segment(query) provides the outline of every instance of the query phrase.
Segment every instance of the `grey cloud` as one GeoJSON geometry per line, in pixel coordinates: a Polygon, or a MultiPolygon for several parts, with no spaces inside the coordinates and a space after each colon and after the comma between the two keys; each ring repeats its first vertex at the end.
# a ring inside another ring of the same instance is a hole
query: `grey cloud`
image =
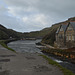
{"type": "MultiPolygon", "coordinates": [[[[6,3],[11,6],[11,5],[19,8],[20,7],[21,8],[22,7],[22,9],[20,9],[20,11],[18,11],[18,12],[20,12],[19,15],[22,15],[24,13],[25,13],[24,10],[29,8],[34,8],[39,11],[40,13],[48,14],[49,16],[54,15],[54,16],[57,15],[61,17],[61,16],[64,16],[64,17],[66,16],[66,19],[69,16],[69,17],[72,16],[73,13],[73,16],[74,16],[74,11],[75,11],[75,8],[74,7],[75,7],[75,0],[44,0],[42,1],[42,0],[39,0],[37,1],[37,0],[17,0],[15,1],[15,0],[7,0],[6,3]],[[20,12],[21,10],[22,12],[20,12]],[[68,12],[70,12],[68,13],[68,12]],[[34,2],[35,1],[35,2],[34,2]],[[35,4],[34,3],[35,3],[35,4]],[[22,14],[21,13],[22,13],[22,14]]],[[[16,12],[17,12],[17,11],[16,12]]],[[[33,12],[34,12],[34,11],[33,12]]]]}
{"type": "MultiPolygon", "coordinates": [[[[48,13],[49,15],[54,13],[55,14],[63,14],[61,15],[65,14],[69,14],[68,13],[68,12],[72,12],[74,10],[75,10],[74,6],[75,8],[75,0],[42,0],[44,1],[40,0],[36,1],[38,0],[7,0],[6,3],[11,6],[12,4],[12,7],[18,7],[19,8],[20,7],[21,8],[21,6],[24,11],[25,9],[24,8],[28,9],[29,8],[34,8],[40,12],[43,13],[48,13]],[[34,3],[35,3],[35,4],[34,5],[34,3]],[[70,10],[71,10],[72,11],[70,11],[70,10]]],[[[21,10],[22,9],[20,9],[20,10],[21,10]]],[[[72,13],[69,13],[70,14],[72,13]]]]}
{"type": "Polygon", "coordinates": [[[48,13],[48,15],[52,14],[53,15],[53,14],[56,14],[57,15],[61,14],[61,17],[64,14],[65,15],[66,14],[67,15],[67,14],[70,14],[67,16],[72,15],[73,12],[74,12],[75,9],[75,0],[43,0],[43,3],[42,0],[41,0],[41,2],[39,2],[39,4],[37,8],[42,12],[48,13]],[[54,13],[52,14],[52,13],[54,13]]]}
{"type": "Polygon", "coordinates": [[[12,28],[19,31],[28,31],[35,30],[39,30],[43,28],[49,26],[50,26],[54,23],[55,23],[66,20],[66,19],[70,17],[75,16],[75,0],[3,0],[7,7],[8,8],[4,7],[1,9],[0,8],[1,12],[0,18],[1,16],[0,21],[0,22],[5,24],[6,25],[10,28],[12,28]],[[49,24],[42,25],[40,22],[35,21],[35,19],[34,15],[38,16],[36,15],[38,14],[42,14],[44,15],[46,19],[45,19],[48,23],[49,24]],[[23,22],[23,17],[28,17],[28,21],[27,22],[23,22]],[[32,21],[30,21],[29,17],[30,18],[34,20],[32,21]],[[21,18],[18,20],[17,20],[18,18],[17,17],[21,18]],[[6,18],[10,17],[9,18],[9,19],[6,18]],[[9,22],[10,19],[10,24],[9,22]],[[4,18],[4,22],[3,20],[4,18]],[[45,27],[43,27],[41,26],[43,26],[45,27]],[[12,16],[9,16],[10,15],[12,16]],[[31,17],[32,15],[32,18],[31,17]]]}

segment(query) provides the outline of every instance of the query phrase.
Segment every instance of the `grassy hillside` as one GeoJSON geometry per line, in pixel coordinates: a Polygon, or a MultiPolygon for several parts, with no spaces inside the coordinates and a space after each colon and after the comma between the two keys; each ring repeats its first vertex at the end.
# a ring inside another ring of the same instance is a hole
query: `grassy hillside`
{"type": "Polygon", "coordinates": [[[58,27],[62,24],[68,24],[70,22],[75,22],[75,17],[71,17],[73,18],[70,18],[66,21],[55,24],[51,27],[50,26],[50,30],[48,34],[46,35],[45,36],[42,40],[42,42],[47,44],[54,45],[55,38],[55,34],[58,27]]]}
{"type": "Polygon", "coordinates": [[[50,28],[46,28],[40,31],[36,31],[28,33],[25,33],[17,32],[11,29],[7,29],[7,28],[0,24],[0,40],[3,39],[7,39],[11,37],[16,38],[41,38],[48,34],[50,32],[51,28],[49,27],[50,28]]]}
{"type": "Polygon", "coordinates": [[[46,28],[42,30],[38,31],[36,31],[28,33],[24,33],[26,36],[27,37],[40,38],[44,37],[46,35],[50,32],[50,27],[48,28],[46,28]]]}
{"type": "Polygon", "coordinates": [[[20,38],[24,37],[24,34],[19,32],[13,31],[15,30],[5,28],[4,26],[0,24],[0,40],[5,39],[9,39],[10,37],[15,38],[20,38]]]}
{"type": "Polygon", "coordinates": [[[58,25],[53,26],[55,25],[52,26],[52,27],[41,29],[43,30],[37,31],[36,31],[28,33],[23,33],[27,36],[25,37],[32,37],[35,38],[33,37],[38,38],[42,38],[46,36],[44,35],[50,34],[52,30],[54,30],[58,28],[58,25]]]}
{"type": "Polygon", "coordinates": [[[6,33],[0,30],[0,40],[3,39],[8,39],[9,37],[6,33]]]}
{"type": "Polygon", "coordinates": [[[55,40],[55,35],[56,31],[59,26],[60,25],[54,25],[50,28],[50,32],[46,35],[45,36],[42,40],[42,42],[48,44],[53,45],[53,44],[55,40]]]}

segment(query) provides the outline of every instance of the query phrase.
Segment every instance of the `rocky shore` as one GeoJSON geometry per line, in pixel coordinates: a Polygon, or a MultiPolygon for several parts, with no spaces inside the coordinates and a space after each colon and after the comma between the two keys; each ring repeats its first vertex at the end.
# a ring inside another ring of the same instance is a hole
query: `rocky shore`
{"type": "Polygon", "coordinates": [[[35,45],[39,45],[37,46],[40,50],[41,49],[42,52],[46,54],[54,57],[60,59],[64,61],[67,61],[75,64],[75,48],[65,49],[60,49],[54,48],[54,47],[47,44],[46,44],[40,42],[35,45]]]}

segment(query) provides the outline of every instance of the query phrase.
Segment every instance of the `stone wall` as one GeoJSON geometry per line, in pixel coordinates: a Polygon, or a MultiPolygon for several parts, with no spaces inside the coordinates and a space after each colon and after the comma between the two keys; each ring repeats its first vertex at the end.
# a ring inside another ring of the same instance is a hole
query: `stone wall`
{"type": "Polygon", "coordinates": [[[66,47],[69,48],[75,47],[75,41],[70,41],[66,42],[66,47]]]}

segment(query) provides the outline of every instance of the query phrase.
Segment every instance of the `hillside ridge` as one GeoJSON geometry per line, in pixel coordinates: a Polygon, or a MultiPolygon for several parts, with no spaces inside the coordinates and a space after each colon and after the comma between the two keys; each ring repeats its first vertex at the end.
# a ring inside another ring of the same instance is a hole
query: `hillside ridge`
{"type": "Polygon", "coordinates": [[[11,29],[7,29],[7,28],[0,24],[0,40],[3,39],[9,39],[10,37],[15,38],[20,38],[18,39],[25,38],[43,38],[43,42],[48,43],[50,44],[51,43],[46,41],[48,41],[48,38],[50,42],[50,38],[53,38],[51,40],[53,39],[53,41],[56,39],[51,37],[56,37],[55,36],[55,33],[58,27],[62,24],[67,24],[68,22],[72,22],[73,21],[74,22],[75,21],[75,17],[71,17],[73,18],[70,18],[67,20],[63,22],[61,22],[54,24],[50,27],[45,28],[39,31],[27,32],[22,33],[20,32],[15,31],[11,29]],[[48,36],[49,35],[51,36],[48,36]]]}

